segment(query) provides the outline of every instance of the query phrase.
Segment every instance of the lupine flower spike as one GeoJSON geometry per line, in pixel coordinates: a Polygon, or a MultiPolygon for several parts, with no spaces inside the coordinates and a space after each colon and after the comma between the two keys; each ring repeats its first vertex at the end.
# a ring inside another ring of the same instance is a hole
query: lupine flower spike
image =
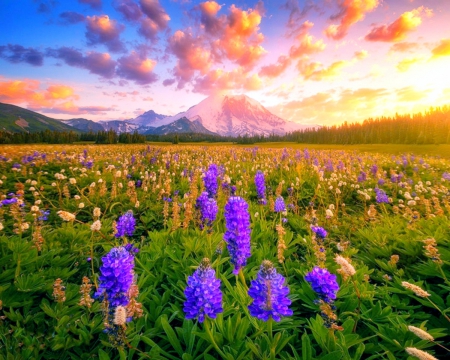
{"type": "Polygon", "coordinates": [[[277,322],[281,320],[281,316],[293,316],[293,311],[289,307],[291,301],[288,297],[289,289],[285,284],[285,278],[280,274],[278,274],[272,263],[265,259],[262,264],[255,280],[252,280],[248,293],[253,300],[252,304],[249,307],[249,311],[251,315],[261,320],[266,321],[272,318],[277,322]]]}
{"type": "Polygon", "coordinates": [[[206,315],[210,318],[215,319],[218,313],[223,312],[222,303],[222,293],[220,289],[220,280],[216,278],[214,269],[211,268],[209,258],[204,258],[194,274],[188,277],[187,283],[188,285],[184,291],[186,298],[183,309],[186,315],[186,319],[198,319],[201,324],[204,320],[206,315]]]}
{"type": "Polygon", "coordinates": [[[248,205],[245,200],[240,197],[230,197],[225,207],[224,218],[225,216],[226,231],[224,235],[224,239],[227,244],[228,251],[231,257],[231,262],[234,266],[233,274],[237,275],[242,267],[246,265],[247,258],[251,256],[250,249],[250,216],[248,210],[248,205]]]}

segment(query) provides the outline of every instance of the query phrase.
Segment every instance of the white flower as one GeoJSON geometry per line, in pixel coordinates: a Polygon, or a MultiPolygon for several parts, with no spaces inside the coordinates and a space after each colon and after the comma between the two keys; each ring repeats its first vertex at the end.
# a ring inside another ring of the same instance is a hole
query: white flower
{"type": "Polygon", "coordinates": [[[80,203],[78,206],[78,208],[82,209],[83,207],[84,209],[85,205],[84,203],[80,203]]]}
{"type": "Polygon", "coordinates": [[[101,215],[101,209],[99,207],[95,207],[93,211],[93,216],[96,217],[100,217],[101,215]]]}
{"type": "Polygon", "coordinates": [[[4,227],[2,223],[0,221],[0,231],[4,229],[4,227]]]}
{"type": "Polygon", "coordinates": [[[75,185],[76,183],[76,179],[74,178],[70,178],[69,180],[70,184],[75,185]]]}
{"type": "Polygon", "coordinates": [[[92,231],[100,231],[102,225],[100,220],[96,220],[91,226],[92,227],[90,227],[92,231]]]}

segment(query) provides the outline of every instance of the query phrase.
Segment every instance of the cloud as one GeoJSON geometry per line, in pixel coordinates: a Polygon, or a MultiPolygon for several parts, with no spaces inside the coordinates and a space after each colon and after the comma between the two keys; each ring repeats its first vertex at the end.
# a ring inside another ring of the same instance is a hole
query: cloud
{"type": "Polygon", "coordinates": [[[418,43],[412,42],[398,42],[400,43],[395,43],[391,46],[389,51],[392,52],[412,52],[416,50],[420,46],[418,43]]]}
{"type": "Polygon", "coordinates": [[[437,59],[435,58],[446,56],[450,56],[450,38],[448,39],[443,39],[441,40],[439,45],[432,49],[432,59],[437,59]]]}
{"type": "Polygon", "coordinates": [[[366,13],[373,11],[379,4],[379,0],[340,0],[338,3],[339,9],[339,13],[331,17],[332,20],[340,20],[340,23],[338,25],[334,24],[330,25],[325,31],[325,34],[329,37],[335,40],[339,40],[343,38],[347,35],[349,28],[354,24],[364,19],[366,13]]]}
{"type": "Polygon", "coordinates": [[[356,59],[361,60],[365,59],[366,57],[367,59],[368,53],[366,50],[362,50],[360,51],[356,51],[354,54],[356,59]]]}
{"type": "Polygon", "coordinates": [[[429,92],[428,90],[424,91],[419,91],[415,89],[411,86],[407,87],[406,87],[399,89],[397,89],[396,92],[397,99],[398,101],[407,102],[412,102],[420,100],[427,97],[427,96],[429,92]]]}
{"type": "Polygon", "coordinates": [[[58,2],[54,0],[49,0],[51,1],[37,1],[38,5],[38,7],[37,11],[40,13],[51,13],[53,8],[58,4],[58,2]]]}
{"type": "Polygon", "coordinates": [[[47,55],[64,61],[67,65],[85,69],[91,73],[99,75],[105,78],[112,78],[115,74],[116,61],[114,61],[108,53],[101,53],[93,51],[89,52],[85,55],[81,52],[75,49],[66,47],[62,47],[57,49],[47,49],[47,55]]]}
{"type": "Polygon", "coordinates": [[[368,41],[397,42],[406,38],[407,34],[415,30],[422,22],[422,16],[427,16],[428,17],[432,15],[432,10],[431,10],[422,6],[402,14],[402,15],[389,25],[382,25],[374,27],[364,38],[368,41]]]}
{"type": "Polygon", "coordinates": [[[42,53],[38,50],[33,48],[26,48],[21,45],[15,44],[9,44],[5,46],[0,46],[0,58],[8,61],[12,63],[19,63],[23,62],[35,66],[42,66],[44,57],[42,53]]]}
{"type": "Polygon", "coordinates": [[[158,0],[140,0],[140,6],[141,10],[147,17],[144,22],[141,23],[141,34],[149,36],[150,39],[153,39],[157,32],[161,31],[167,28],[170,18],[169,16],[161,5],[158,0]]]}
{"type": "Polygon", "coordinates": [[[422,58],[416,57],[412,58],[406,58],[402,60],[398,63],[396,67],[399,72],[404,72],[408,71],[411,66],[418,63],[422,62],[422,58]]]}
{"type": "Polygon", "coordinates": [[[95,106],[78,106],[71,101],[67,101],[60,104],[55,105],[51,107],[42,107],[37,109],[33,107],[29,108],[48,114],[66,114],[71,115],[90,114],[94,112],[99,113],[98,115],[105,115],[107,111],[113,110],[113,107],[95,106]]]}
{"type": "Polygon", "coordinates": [[[193,37],[191,33],[185,32],[178,29],[168,41],[168,48],[169,52],[176,56],[178,60],[173,72],[178,82],[178,88],[183,88],[186,83],[192,79],[192,78],[197,70],[202,74],[204,74],[208,71],[212,64],[212,59],[210,51],[205,47],[203,46],[202,39],[198,37],[193,37]]]}
{"type": "Polygon", "coordinates": [[[165,79],[163,82],[163,86],[165,86],[165,87],[173,85],[176,81],[176,79],[165,79]]]}
{"type": "Polygon", "coordinates": [[[80,3],[89,5],[92,9],[97,10],[101,10],[102,6],[102,1],[100,0],[78,0],[80,3]]]}
{"type": "Polygon", "coordinates": [[[115,9],[121,13],[127,21],[133,22],[137,22],[141,17],[143,14],[138,4],[132,0],[115,0],[114,5],[115,9]]]}
{"type": "Polygon", "coordinates": [[[308,15],[313,10],[320,13],[322,9],[320,7],[316,1],[310,0],[306,1],[306,2],[301,10],[298,0],[288,0],[279,8],[289,11],[289,18],[287,24],[289,31],[288,36],[294,35],[303,30],[302,25],[299,26],[302,22],[308,15]]]}
{"type": "Polygon", "coordinates": [[[201,14],[200,17],[200,21],[206,33],[211,34],[219,34],[223,29],[223,21],[224,17],[218,18],[217,14],[222,7],[221,5],[214,1],[206,1],[198,5],[198,10],[199,8],[201,14]]]}
{"type": "Polygon", "coordinates": [[[74,24],[85,21],[85,16],[79,13],[71,11],[67,11],[62,13],[58,16],[62,19],[62,24],[66,24],[64,25],[70,24],[74,24]]]}
{"type": "Polygon", "coordinates": [[[315,42],[313,41],[314,37],[308,34],[308,30],[313,27],[313,23],[309,21],[305,21],[302,25],[298,35],[297,34],[296,41],[300,43],[297,45],[293,45],[290,49],[290,58],[298,58],[302,56],[311,54],[318,53],[324,50],[326,46],[321,39],[315,42]]]}
{"type": "Polygon", "coordinates": [[[195,92],[207,94],[219,92],[234,89],[243,89],[249,91],[261,89],[263,85],[262,81],[257,74],[249,75],[246,72],[241,66],[231,71],[225,71],[221,69],[210,70],[204,77],[197,77],[194,81],[194,87],[193,91],[195,92]]]}
{"type": "Polygon", "coordinates": [[[125,79],[134,81],[138,84],[144,85],[152,83],[157,81],[158,77],[153,71],[156,64],[156,61],[148,58],[134,51],[127,56],[121,57],[118,61],[118,67],[116,73],[121,77],[125,79]]]}
{"type": "Polygon", "coordinates": [[[79,98],[71,87],[65,85],[55,84],[49,85],[46,89],[42,89],[42,85],[39,81],[33,80],[28,80],[24,81],[20,80],[9,80],[0,82],[0,101],[15,104],[24,104],[35,109],[54,106],[61,103],[61,100],[73,99],[77,99],[79,98]]]}
{"type": "Polygon", "coordinates": [[[124,50],[124,45],[119,38],[120,34],[124,29],[124,25],[120,24],[115,21],[110,19],[107,15],[102,15],[100,16],[87,16],[86,19],[87,26],[87,30],[85,34],[88,41],[88,45],[104,44],[110,52],[120,52],[124,50]]]}
{"type": "Polygon", "coordinates": [[[292,61],[289,57],[285,55],[280,55],[276,63],[271,65],[263,66],[259,72],[259,75],[262,76],[273,78],[277,77],[285,71],[289,66],[292,62],[292,61]]]}

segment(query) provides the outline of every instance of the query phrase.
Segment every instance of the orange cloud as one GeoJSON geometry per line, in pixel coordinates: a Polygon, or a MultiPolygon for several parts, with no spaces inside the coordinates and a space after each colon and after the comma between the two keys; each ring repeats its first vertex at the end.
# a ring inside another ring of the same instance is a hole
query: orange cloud
{"type": "Polygon", "coordinates": [[[325,31],[325,34],[329,37],[335,40],[339,40],[346,36],[350,27],[354,24],[364,19],[366,13],[371,11],[375,9],[379,4],[379,0],[342,0],[338,3],[340,10],[338,14],[332,17],[333,20],[340,19],[339,25],[334,24],[329,26],[325,31]]]}
{"type": "Polygon", "coordinates": [[[355,55],[355,58],[359,60],[363,60],[363,59],[367,58],[368,54],[369,53],[365,50],[360,50],[362,51],[356,51],[354,55],[355,55]]]}
{"type": "Polygon", "coordinates": [[[230,13],[227,18],[227,23],[221,38],[216,43],[216,50],[225,54],[226,58],[231,61],[235,62],[241,66],[251,68],[266,52],[264,48],[260,45],[264,39],[264,35],[259,32],[259,26],[261,22],[262,15],[258,9],[241,10],[234,5],[230,6],[230,13]]]}
{"type": "Polygon", "coordinates": [[[366,40],[371,41],[396,42],[405,39],[408,33],[416,29],[422,22],[422,16],[427,16],[428,17],[432,15],[432,10],[422,6],[411,11],[403,13],[402,15],[389,25],[382,25],[374,27],[365,37],[366,40]]]}
{"type": "Polygon", "coordinates": [[[396,67],[399,72],[404,72],[408,71],[411,66],[418,63],[422,62],[422,58],[414,57],[416,58],[407,58],[402,60],[398,63],[396,67]]]}
{"type": "Polygon", "coordinates": [[[450,56],[450,38],[448,39],[443,39],[441,40],[439,45],[436,47],[432,49],[432,59],[437,59],[435,58],[446,56],[450,56]]]}
{"type": "Polygon", "coordinates": [[[221,8],[222,6],[217,3],[218,2],[212,1],[207,1],[205,2],[200,4],[199,6],[202,12],[210,16],[215,16],[221,8]]]}
{"type": "Polygon", "coordinates": [[[115,52],[119,52],[124,50],[124,46],[119,37],[121,32],[124,30],[124,26],[120,24],[115,21],[110,19],[108,15],[102,15],[100,16],[87,16],[86,19],[87,30],[86,35],[89,45],[102,44],[106,45],[110,51],[115,52]]]}
{"type": "Polygon", "coordinates": [[[403,42],[399,43],[395,43],[391,46],[390,51],[395,52],[411,52],[415,50],[419,47],[419,44],[414,42],[403,42]]]}
{"type": "Polygon", "coordinates": [[[157,63],[157,62],[133,51],[127,56],[121,57],[118,61],[119,65],[117,69],[117,74],[121,77],[125,79],[132,80],[139,84],[145,85],[156,81],[157,77],[153,70],[157,63]]]}
{"type": "Polygon", "coordinates": [[[313,40],[313,36],[308,34],[308,30],[314,25],[312,22],[307,21],[302,24],[299,35],[295,38],[299,43],[299,45],[293,45],[290,49],[290,58],[298,58],[302,56],[320,52],[324,50],[326,46],[321,39],[315,42],[313,40]]]}
{"type": "Polygon", "coordinates": [[[262,67],[259,73],[260,76],[271,77],[269,78],[274,78],[278,76],[286,70],[292,62],[290,58],[284,55],[282,55],[278,57],[277,63],[265,66],[262,67]]]}
{"type": "Polygon", "coordinates": [[[74,94],[73,88],[63,85],[49,85],[46,90],[41,90],[41,85],[38,81],[32,80],[23,81],[17,80],[12,81],[8,81],[0,82],[0,100],[8,103],[17,104],[25,104],[31,107],[35,108],[50,107],[58,103],[59,100],[65,100],[70,98],[74,99],[78,99],[78,96],[74,94]]]}

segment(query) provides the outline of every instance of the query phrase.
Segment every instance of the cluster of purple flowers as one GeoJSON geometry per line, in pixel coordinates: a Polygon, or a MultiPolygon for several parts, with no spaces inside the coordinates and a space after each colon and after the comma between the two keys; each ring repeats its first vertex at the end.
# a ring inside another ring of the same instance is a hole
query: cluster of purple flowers
{"type": "Polygon", "coordinates": [[[116,225],[116,232],[115,237],[119,238],[120,237],[127,235],[128,236],[132,236],[134,232],[136,224],[136,220],[134,219],[133,212],[130,210],[120,217],[119,218],[116,225]]]}
{"type": "Polygon", "coordinates": [[[184,292],[186,298],[183,309],[186,315],[186,319],[193,319],[197,318],[201,324],[204,320],[206,314],[209,318],[216,319],[217,314],[223,312],[222,303],[222,293],[220,289],[221,281],[215,277],[215,271],[211,268],[209,259],[204,258],[199,266],[192,276],[189,276],[187,282],[187,286],[184,292]]]}
{"type": "Polygon", "coordinates": [[[42,215],[38,217],[38,220],[41,221],[47,221],[48,219],[49,214],[50,216],[50,210],[40,210],[40,214],[42,215]]]}
{"type": "Polygon", "coordinates": [[[450,181],[450,173],[446,172],[445,171],[442,175],[442,179],[449,181],[450,181]]]}
{"type": "Polygon", "coordinates": [[[358,182],[363,182],[367,180],[367,174],[363,171],[361,171],[357,179],[358,182]]]}
{"type": "Polygon", "coordinates": [[[323,239],[327,236],[328,233],[327,232],[325,229],[319,226],[311,226],[311,230],[315,233],[318,238],[323,239]]]}
{"type": "Polygon", "coordinates": [[[256,190],[259,204],[266,205],[267,202],[266,197],[266,190],[264,174],[262,171],[258,170],[255,175],[254,182],[255,180],[256,190]]]}
{"type": "Polygon", "coordinates": [[[274,207],[274,211],[278,213],[287,211],[286,208],[286,206],[284,200],[282,196],[278,196],[275,201],[274,207]]]}
{"type": "Polygon", "coordinates": [[[204,226],[211,227],[216,218],[218,212],[218,208],[216,200],[208,197],[208,192],[205,191],[197,198],[196,203],[196,208],[199,209],[201,216],[201,222],[200,226],[202,230],[204,226]]]}
{"type": "Polygon", "coordinates": [[[205,173],[203,179],[205,188],[210,198],[214,198],[217,194],[218,186],[218,168],[216,164],[211,164],[208,169],[205,173]]]}
{"type": "Polygon", "coordinates": [[[375,187],[376,199],[377,203],[389,203],[389,199],[386,193],[382,189],[376,188],[375,187]]]}
{"type": "Polygon", "coordinates": [[[129,299],[127,295],[134,278],[134,254],[139,251],[132,244],[128,244],[125,246],[115,247],[111,249],[107,255],[102,258],[102,265],[100,268],[99,287],[95,295],[96,298],[105,299],[109,302],[110,307],[125,306],[129,303],[129,299]]]}
{"type": "Polygon", "coordinates": [[[250,247],[250,216],[248,210],[248,205],[245,200],[240,197],[233,196],[228,199],[226,206],[225,204],[224,212],[226,231],[224,235],[224,240],[227,244],[227,247],[231,258],[231,262],[234,266],[233,274],[238,274],[240,268],[246,265],[247,258],[251,256],[250,247]]]}
{"type": "Polygon", "coordinates": [[[272,263],[265,259],[262,264],[255,280],[252,280],[248,293],[253,300],[252,304],[248,308],[251,315],[261,320],[266,321],[272,318],[276,321],[280,321],[282,316],[293,316],[293,311],[289,307],[292,301],[288,298],[289,288],[284,285],[285,281],[284,277],[280,274],[278,274],[272,263]]]}
{"type": "Polygon", "coordinates": [[[336,275],[329,273],[327,269],[322,268],[315,266],[312,271],[305,276],[305,280],[309,282],[312,288],[318,295],[320,299],[327,303],[330,303],[336,299],[336,294],[339,290],[339,286],[337,282],[336,275]]]}

